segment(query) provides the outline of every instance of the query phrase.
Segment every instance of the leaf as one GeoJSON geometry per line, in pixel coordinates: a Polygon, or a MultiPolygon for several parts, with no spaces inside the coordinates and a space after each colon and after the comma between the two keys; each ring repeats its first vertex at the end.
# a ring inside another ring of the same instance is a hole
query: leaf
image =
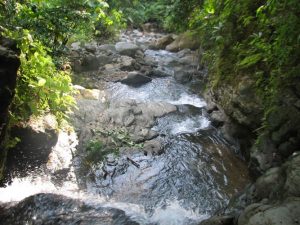
{"type": "Polygon", "coordinates": [[[244,58],[238,65],[241,67],[245,68],[255,64],[263,58],[262,54],[258,53],[258,54],[251,55],[244,58]]]}
{"type": "Polygon", "coordinates": [[[36,77],[38,78],[38,84],[36,84],[40,87],[44,86],[46,83],[46,79],[40,77],[36,77]]]}

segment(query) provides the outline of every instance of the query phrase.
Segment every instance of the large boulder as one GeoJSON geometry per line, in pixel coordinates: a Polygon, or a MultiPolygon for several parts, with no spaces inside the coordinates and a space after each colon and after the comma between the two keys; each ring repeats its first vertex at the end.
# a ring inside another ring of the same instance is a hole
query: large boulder
{"type": "Polygon", "coordinates": [[[136,45],[134,43],[124,42],[119,42],[117,43],[116,43],[115,47],[117,52],[122,55],[126,55],[129,56],[134,57],[137,51],[141,49],[136,45]]]}
{"type": "Polygon", "coordinates": [[[188,49],[195,50],[199,48],[200,46],[200,41],[199,36],[196,32],[190,31],[188,31],[178,36],[175,40],[175,41],[170,44],[166,46],[166,50],[173,52],[177,52],[181,50],[186,48],[188,49]]]}
{"type": "Polygon", "coordinates": [[[146,76],[143,75],[138,72],[134,71],[133,72],[129,72],[127,76],[120,81],[122,83],[127,85],[136,87],[140,86],[149,82],[151,82],[152,79],[150,77],[146,76]]]}
{"type": "Polygon", "coordinates": [[[300,212],[300,198],[292,198],[285,201],[284,203],[276,205],[272,205],[266,204],[256,203],[248,206],[245,210],[240,216],[238,220],[238,225],[266,225],[270,224],[275,225],[281,225],[283,224],[288,225],[292,225],[299,224],[300,222],[299,216],[300,212]]]}
{"type": "Polygon", "coordinates": [[[151,49],[157,50],[161,49],[165,49],[167,45],[171,44],[174,40],[172,36],[173,35],[167,35],[165,36],[164,36],[152,42],[149,47],[151,49]]]}
{"type": "Polygon", "coordinates": [[[22,224],[51,225],[58,224],[75,224],[88,225],[92,224],[105,225],[138,225],[138,223],[130,219],[122,210],[112,208],[97,206],[93,206],[77,200],[54,194],[38,194],[27,198],[17,204],[1,208],[0,217],[0,223],[3,224],[17,225],[22,224]]]}

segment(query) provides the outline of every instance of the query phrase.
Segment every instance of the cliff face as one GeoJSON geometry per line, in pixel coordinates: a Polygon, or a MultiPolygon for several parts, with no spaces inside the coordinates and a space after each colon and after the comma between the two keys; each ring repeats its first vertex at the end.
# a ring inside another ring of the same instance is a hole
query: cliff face
{"type": "Polygon", "coordinates": [[[215,88],[208,89],[206,96],[213,106],[208,111],[211,115],[214,121],[228,138],[232,137],[238,140],[249,164],[249,169],[253,176],[255,181],[250,185],[238,196],[232,200],[222,216],[216,216],[200,224],[236,224],[240,225],[261,224],[279,224],[282,222],[287,225],[292,224],[297,224],[300,208],[300,190],[299,192],[300,181],[300,82],[299,78],[294,78],[294,82],[279,91],[272,108],[266,113],[264,113],[262,102],[255,92],[254,84],[250,77],[243,77],[225,85],[220,85],[215,88]],[[223,112],[225,115],[220,116],[223,112]]]}
{"type": "Polygon", "coordinates": [[[6,139],[8,120],[8,110],[14,96],[16,84],[17,74],[18,69],[20,65],[20,61],[18,57],[19,53],[17,49],[16,44],[14,41],[4,38],[0,37],[0,180],[2,177],[2,171],[3,171],[6,158],[5,139],[6,139]]]}

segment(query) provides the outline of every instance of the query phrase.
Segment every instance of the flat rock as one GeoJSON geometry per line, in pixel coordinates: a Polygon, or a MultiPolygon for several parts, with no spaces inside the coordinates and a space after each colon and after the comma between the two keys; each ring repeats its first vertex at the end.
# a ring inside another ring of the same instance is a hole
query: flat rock
{"type": "Polygon", "coordinates": [[[119,42],[117,43],[116,43],[115,47],[117,52],[122,55],[126,55],[129,56],[134,57],[136,52],[140,49],[138,46],[132,43],[126,42],[119,42]]]}
{"type": "Polygon", "coordinates": [[[143,75],[137,72],[129,72],[127,76],[128,77],[126,77],[120,81],[122,83],[131,86],[137,87],[152,81],[153,80],[149,77],[143,75]]]}

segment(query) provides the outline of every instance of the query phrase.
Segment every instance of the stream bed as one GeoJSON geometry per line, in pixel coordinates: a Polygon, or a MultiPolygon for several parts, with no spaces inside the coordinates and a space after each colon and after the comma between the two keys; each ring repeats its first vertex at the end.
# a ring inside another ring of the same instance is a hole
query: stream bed
{"type": "MultiPolygon", "coordinates": [[[[245,186],[249,180],[246,164],[237,156],[238,147],[227,142],[216,128],[212,126],[206,110],[206,102],[199,94],[201,90],[194,91],[198,83],[180,84],[173,77],[180,55],[162,50],[146,50],[143,55],[169,76],[155,77],[149,82],[138,87],[134,87],[118,82],[106,82],[101,86],[106,100],[79,100],[78,109],[85,112],[85,117],[75,117],[75,132],[61,131],[46,157],[52,158],[32,167],[40,152],[31,152],[32,144],[26,143],[30,155],[13,156],[10,161],[18,166],[11,167],[9,183],[0,189],[0,224],[147,224],[170,225],[194,225],[209,217],[227,205],[230,198],[245,186]],[[83,142],[88,140],[91,128],[100,127],[109,129],[116,126],[126,129],[143,146],[152,146],[153,151],[145,151],[146,147],[121,148],[118,155],[108,155],[104,161],[88,167],[84,166],[83,142]],[[84,131],[85,124],[93,124],[84,131]],[[140,133],[145,133],[141,139],[140,133]]],[[[136,35],[123,35],[123,41],[129,40],[144,44],[149,36],[136,32],[136,35]]]]}

